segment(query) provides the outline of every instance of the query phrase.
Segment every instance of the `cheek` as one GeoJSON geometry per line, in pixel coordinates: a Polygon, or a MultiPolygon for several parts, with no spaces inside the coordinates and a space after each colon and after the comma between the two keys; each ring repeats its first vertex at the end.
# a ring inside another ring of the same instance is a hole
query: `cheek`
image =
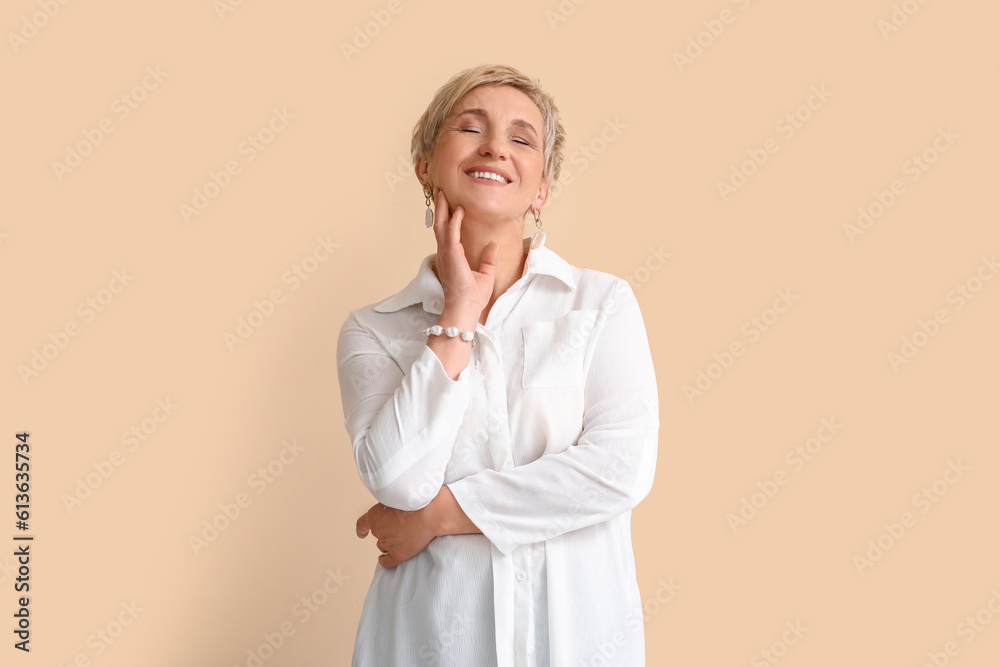
{"type": "Polygon", "coordinates": [[[521,171],[525,183],[534,186],[535,182],[541,180],[544,165],[541,160],[533,160],[526,162],[522,162],[521,171]]]}
{"type": "Polygon", "coordinates": [[[439,175],[444,175],[453,174],[462,163],[464,154],[461,147],[453,143],[442,143],[438,148],[433,170],[439,175]]]}

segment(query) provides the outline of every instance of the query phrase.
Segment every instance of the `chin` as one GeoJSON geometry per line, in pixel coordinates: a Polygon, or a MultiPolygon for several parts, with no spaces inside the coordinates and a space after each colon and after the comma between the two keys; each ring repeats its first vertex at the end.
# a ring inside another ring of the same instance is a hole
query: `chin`
{"type": "Polygon", "coordinates": [[[481,219],[508,219],[518,217],[517,213],[510,210],[506,210],[501,206],[484,203],[473,200],[453,205],[453,208],[458,205],[462,206],[466,212],[466,216],[481,219]]]}
{"type": "Polygon", "coordinates": [[[520,218],[516,213],[500,211],[490,209],[480,210],[475,210],[466,208],[467,214],[467,218],[472,218],[478,221],[504,223],[520,218]]]}

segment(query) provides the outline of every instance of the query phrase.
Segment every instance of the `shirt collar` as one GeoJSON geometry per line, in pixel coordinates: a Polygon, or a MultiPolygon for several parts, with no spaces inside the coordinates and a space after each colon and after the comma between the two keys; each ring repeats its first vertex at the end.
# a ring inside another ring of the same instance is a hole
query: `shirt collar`
{"type": "MultiPolygon", "coordinates": [[[[431,254],[423,259],[416,275],[401,291],[373,306],[376,312],[393,312],[416,303],[422,303],[425,311],[440,314],[444,303],[443,288],[430,266],[430,261],[435,255],[431,254]]],[[[559,280],[573,290],[576,286],[571,265],[550,249],[545,246],[545,232],[537,231],[532,238],[523,238],[524,246],[528,252],[523,271],[522,277],[533,274],[549,275],[559,280]]]]}

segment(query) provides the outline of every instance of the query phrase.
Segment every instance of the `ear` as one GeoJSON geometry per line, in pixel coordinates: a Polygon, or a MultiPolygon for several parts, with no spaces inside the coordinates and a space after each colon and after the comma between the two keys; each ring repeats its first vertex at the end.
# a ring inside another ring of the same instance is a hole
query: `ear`
{"type": "Polygon", "coordinates": [[[550,185],[547,181],[543,181],[539,187],[539,191],[532,205],[538,208],[542,208],[547,200],[550,190],[550,185]]]}
{"type": "Polygon", "coordinates": [[[428,170],[429,162],[421,155],[417,160],[414,169],[419,182],[422,184],[430,184],[429,169],[428,170]]]}

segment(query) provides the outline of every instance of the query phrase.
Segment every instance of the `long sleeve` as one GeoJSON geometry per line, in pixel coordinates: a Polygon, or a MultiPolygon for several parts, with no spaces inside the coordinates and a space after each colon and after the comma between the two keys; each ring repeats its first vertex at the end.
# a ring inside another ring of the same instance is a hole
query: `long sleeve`
{"type": "Polygon", "coordinates": [[[594,349],[584,385],[583,431],[577,442],[561,452],[548,454],[526,465],[478,472],[448,485],[460,506],[487,538],[505,555],[517,546],[539,542],[573,530],[604,522],[631,509],[650,492],[655,468],[659,427],[657,387],[647,337],[638,303],[628,283],[620,278],[596,321],[594,349]]]}
{"type": "Polygon", "coordinates": [[[381,342],[359,323],[355,311],[351,311],[339,334],[337,348],[337,368],[346,426],[351,440],[355,461],[362,481],[378,501],[390,507],[412,511],[426,506],[439,492],[458,431],[471,401],[469,368],[463,369],[456,380],[450,379],[435,352],[426,344],[405,375],[381,342]]]}

